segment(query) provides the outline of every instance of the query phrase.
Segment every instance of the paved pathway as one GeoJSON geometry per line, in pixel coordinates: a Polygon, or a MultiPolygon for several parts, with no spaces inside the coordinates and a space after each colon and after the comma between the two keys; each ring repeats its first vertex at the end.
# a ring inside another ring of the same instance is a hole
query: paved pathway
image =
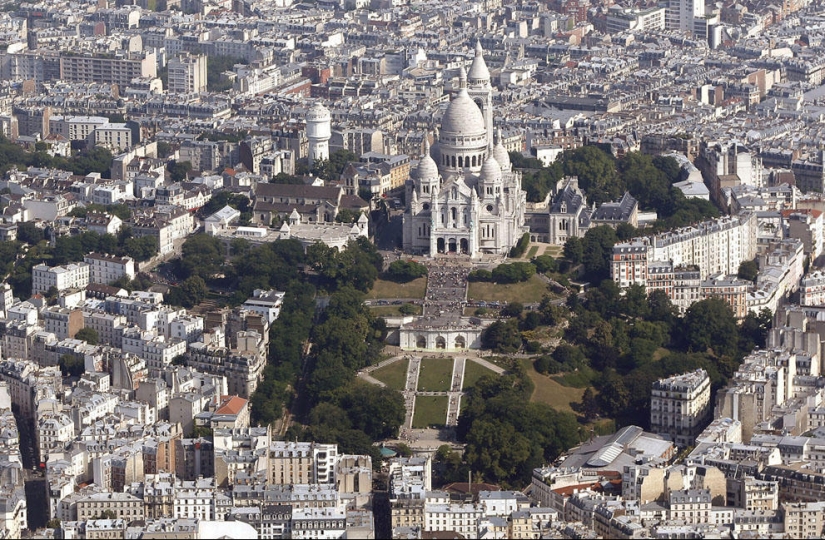
{"type": "Polygon", "coordinates": [[[403,393],[406,411],[404,426],[411,430],[415,406],[415,399],[417,390],[421,359],[420,357],[411,357],[408,368],[405,386],[403,393]]]}
{"type": "Polygon", "coordinates": [[[457,425],[460,408],[460,401],[463,393],[462,388],[464,376],[466,359],[462,357],[455,357],[454,362],[451,388],[448,394],[448,403],[446,421],[447,427],[453,427],[457,425]]]}
{"type": "Polygon", "coordinates": [[[359,377],[369,383],[383,387],[386,387],[386,384],[380,380],[376,379],[367,373],[359,373],[359,377]]]}
{"type": "Polygon", "coordinates": [[[493,363],[478,357],[468,359],[470,360],[476,362],[484,367],[493,371],[499,375],[503,374],[506,370],[502,368],[493,363]]]}

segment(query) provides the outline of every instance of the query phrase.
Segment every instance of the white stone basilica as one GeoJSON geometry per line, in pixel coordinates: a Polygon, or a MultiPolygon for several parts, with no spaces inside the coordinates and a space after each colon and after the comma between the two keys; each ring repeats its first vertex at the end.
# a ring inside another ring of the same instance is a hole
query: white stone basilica
{"type": "Polygon", "coordinates": [[[459,90],[446,109],[438,138],[432,149],[425,142],[426,150],[406,187],[407,206],[403,223],[403,249],[411,253],[455,253],[476,256],[480,254],[505,254],[527,230],[524,217],[526,194],[521,188],[521,174],[513,171],[507,152],[501,143],[500,136],[493,138],[492,86],[481,46],[477,44],[469,75],[462,66],[459,78],[459,90]]]}

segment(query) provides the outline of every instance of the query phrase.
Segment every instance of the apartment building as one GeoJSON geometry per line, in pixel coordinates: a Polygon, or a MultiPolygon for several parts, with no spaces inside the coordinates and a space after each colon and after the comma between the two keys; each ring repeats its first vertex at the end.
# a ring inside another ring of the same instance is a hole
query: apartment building
{"type": "Polygon", "coordinates": [[[168,63],[168,92],[171,94],[188,94],[205,92],[207,88],[207,57],[203,55],[184,54],[170,59],[168,63]]]}
{"type": "Polygon", "coordinates": [[[130,257],[120,257],[111,255],[96,253],[90,253],[84,257],[84,261],[89,267],[89,282],[94,283],[107,285],[125,276],[128,280],[133,280],[136,274],[135,269],[135,261],[130,257]]]}
{"type": "Polygon", "coordinates": [[[144,519],[144,504],[142,499],[128,493],[123,493],[101,492],[82,497],[77,500],[77,515],[79,520],[87,520],[101,518],[104,512],[112,512],[116,518],[123,519],[127,521],[140,520],[144,519]]]}
{"type": "Polygon", "coordinates": [[[84,320],[83,313],[78,309],[70,309],[57,306],[51,306],[40,312],[44,322],[44,328],[46,332],[52,333],[60,340],[70,338],[74,338],[75,334],[84,327],[84,320]]]}
{"type": "Polygon", "coordinates": [[[641,268],[653,262],[670,262],[674,267],[687,266],[695,266],[699,271],[702,278],[719,273],[728,275],[736,274],[741,261],[752,260],[756,255],[756,215],[747,211],[735,217],[725,217],[650,237],[637,238],[614,246],[611,268],[611,276],[622,289],[634,283],[646,285],[647,273],[641,268]]]}
{"type": "Polygon", "coordinates": [[[71,141],[86,141],[97,129],[109,124],[109,119],[101,116],[52,116],[49,120],[49,125],[50,133],[54,135],[60,135],[71,141]]]}
{"type": "Polygon", "coordinates": [[[815,270],[803,278],[800,283],[800,304],[804,306],[820,306],[825,304],[825,273],[821,270],[815,270]]]}
{"type": "Polygon", "coordinates": [[[268,456],[269,467],[268,474],[268,481],[277,484],[319,484],[335,483],[335,468],[338,458],[337,445],[302,442],[273,441],[270,445],[268,456]]]}
{"type": "Polygon", "coordinates": [[[121,152],[130,148],[133,144],[133,131],[124,123],[108,123],[98,127],[88,136],[88,140],[91,146],[103,146],[115,152],[121,152]]]}
{"type": "Polygon", "coordinates": [[[801,502],[795,503],[787,502],[782,505],[782,510],[784,518],[784,532],[790,538],[821,538],[823,531],[825,508],[825,502],[801,502]]]}
{"type": "Polygon", "coordinates": [[[90,268],[88,264],[84,262],[61,266],[49,267],[44,264],[35,265],[32,269],[32,294],[42,294],[47,292],[51,287],[55,287],[58,292],[69,289],[82,289],[89,285],[90,268]]]}
{"type": "Polygon", "coordinates": [[[60,55],[60,78],[68,82],[93,82],[115,84],[123,88],[128,87],[133,79],[140,78],[157,78],[157,61],[155,52],[138,52],[111,54],[65,52],[60,55]]]}
{"type": "Polygon", "coordinates": [[[700,434],[710,420],[711,409],[710,396],[710,379],[706,370],[700,369],[695,371],[659,380],[653,383],[651,397],[651,432],[668,437],[678,446],[684,447],[694,445],[696,436],[700,434]]]}

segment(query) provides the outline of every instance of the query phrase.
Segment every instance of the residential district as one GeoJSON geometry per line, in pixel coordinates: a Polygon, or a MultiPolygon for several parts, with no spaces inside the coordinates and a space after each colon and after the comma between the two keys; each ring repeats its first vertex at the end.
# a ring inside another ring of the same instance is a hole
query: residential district
{"type": "Polygon", "coordinates": [[[0,538],[112,539],[169,538],[820,538],[825,526],[825,274],[823,260],[825,197],[825,7],[821,2],[514,0],[275,0],[6,1],[0,17],[0,538]],[[494,399],[493,380],[532,381],[525,397],[558,432],[556,437],[511,428],[502,407],[486,440],[469,425],[494,399]],[[759,340],[697,346],[679,325],[719,302],[735,329],[762,320],[759,340]],[[348,387],[381,391],[401,413],[394,422],[359,417],[348,387]],[[675,327],[654,315],[608,313],[611,290],[623,307],[642,290],[675,327]],[[666,366],[630,396],[619,377],[656,364],[666,366]],[[386,278],[401,263],[422,269],[420,291],[386,278]],[[348,271],[376,254],[384,290],[348,271]],[[342,322],[361,348],[317,345],[342,322]],[[583,385],[563,386],[543,373],[590,377],[583,385]],[[645,411],[631,422],[615,423],[635,399],[645,411]],[[538,394],[571,391],[573,399],[535,403],[538,394]],[[542,354],[558,367],[535,371],[529,354],[542,354]],[[599,318],[577,338],[566,333],[589,317],[599,318]],[[511,350],[495,338],[509,328],[517,334],[511,350]],[[519,298],[503,296],[529,283],[539,287],[519,298]],[[387,346],[373,355],[371,325],[387,346]],[[620,383],[625,392],[615,409],[608,404],[620,383]],[[347,384],[322,386],[338,373],[347,384]],[[579,348],[605,336],[602,348],[579,348]]]}

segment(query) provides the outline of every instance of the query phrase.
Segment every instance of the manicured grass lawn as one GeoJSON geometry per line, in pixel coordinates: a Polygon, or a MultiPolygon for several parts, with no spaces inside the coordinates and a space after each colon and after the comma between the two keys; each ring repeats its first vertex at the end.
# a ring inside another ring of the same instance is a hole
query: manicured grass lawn
{"type": "Polygon", "coordinates": [[[563,386],[583,389],[592,386],[594,380],[598,377],[598,373],[588,367],[583,368],[574,372],[565,373],[561,375],[555,375],[550,377],[553,381],[557,382],[563,386]]]}
{"type": "MultiPolygon", "coordinates": [[[[388,306],[370,306],[371,313],[376,317],[403,316],[398,309],[402,306],[395,305],[388,306]]],[[[422,311],[422,306],[413,304],[415,311],[412,315],[421,315],[422,311]]]]}
{"type": "Polygon", "coordinates": [[[426,287],[426,277],[422,277],[407,283],[398,283],[381,279],[377,279],[373,287],[366,295],[367,299],[417,298],[424,298],[426,287]]]}
{"type": "Polygon", "coordinates": [[[546,376],[535,371],[529,359],[524,359],[523,364],[529,377],[532,381],[535,388],[530,401],[545,403],[557,410],[562,411],[576,413],[570,406],[570,402],[580,402],[585,389],[583,388],[575,388],[564,386],[546,376]]]}
{"type": "Polygon", "coordinates": [[[418,391],[423,392],[443,392],[449,390],[452,382],[453,362],[453,358],[431,358],[422,358],[419,374],[418,385],[418,391]]]}
{"type": "Polygon", "coordinates": [[[370,375],[376,379],[387,384],[388,387],[400,391],[404,389],[409,362],[408,358],[404,358],[393,363],[373,371],[370,375]]]}
{"type": "Polygon", "coordinates": [[[469,285],[468,296],[469,300],[480,301],[518,302],[523,304],[540,302],[542,298],[545,294],[551,294],[548,285],[535,274],[526,282],[511,284],[499,284],[483,282],[471,282],[469,285]]]}
{"type": "Polygon", "coordinates": [[[465,366],[462,390],[465,390],[473,386],[479,379],[485,375],[495,375],[495,373],[487,368],[468,358],[465,362],[465,366]]]}
{"type": "Polygon", "coordinates": [[[536,256],[539,246],[537,245],[533,245],[529,250],[525,258],[529,260],[536,256]]]}
{"type": "Polygon", "coordinates": [[[550,245],[545,248],[544,255],[549,255],[555,258],[562,257],[563,253],[563,247],[561,246],[550,245]]]}
{"type": "Polygon", "coordinates": [[[448,401],[447,396],[417,396],[415,402],[415,409],[413,418],[412,427],[418,429],[423,429],[432,426],[444,426],[446,422],[446,416],[448,401]]]}

